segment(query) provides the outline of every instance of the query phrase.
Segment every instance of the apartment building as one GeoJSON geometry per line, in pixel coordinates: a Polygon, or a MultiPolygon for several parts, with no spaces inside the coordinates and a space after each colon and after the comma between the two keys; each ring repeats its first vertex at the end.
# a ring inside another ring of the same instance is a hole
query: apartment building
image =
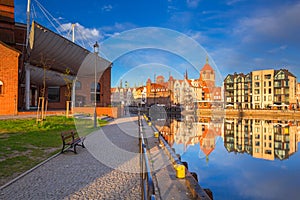
{"type": "Polygon", "coordinates": [[[285,69],[276,70],[272,69],[262,70],[253,71],[247,74],[239,73],[241,74],[228,74],[224,81],[224,86],[225,104],[226,108],[245,109],[288,109],[295,108],[297,104],[297,97],[296,93],[297,85],[297,81],[296,77],[292,73],[285,69]]]}
{"type": "Polygon", "coordinates": [[[251,109],[252,107],[252,73],[244,74],[243,73],[237,74],[236,73],[232,75],[228,75],[225,79],[224,83],[225,97],[226,108],[232,108],[241,109],[239,108],[251,109]]]}
{"type": "Polygon", "coordinates": [[[254,71],[252,72],[253,82],[252,80],[253,96],[252,105],[254,109],[265,108],[269,108],[273,105],[274,95],[274,76],[275,70],[270,69],[272,70],[264,70],[254,71]]]}

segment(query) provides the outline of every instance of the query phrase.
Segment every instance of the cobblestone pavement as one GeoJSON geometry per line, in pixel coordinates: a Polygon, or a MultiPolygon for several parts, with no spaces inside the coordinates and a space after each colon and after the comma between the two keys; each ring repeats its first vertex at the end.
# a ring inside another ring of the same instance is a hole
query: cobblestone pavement
{"type": "Polygon", "coordinates": [[[52,159],[36,169],[0,191],[0,199],[94,199],[140,199],[140,177],[138,173],[139,167],[138,157],[136,153],[138,151],[137,126],[135,122],[135,117],[118,119],[109,125],[105,126],[101,130],[94,133],[87,137],[86,142],[86,149],[77,146],[78,154],[67,152],[52,159]],[[108,150],[105,145],[116,147],[108,150]],[[121,149],[124,151],[119,151],[117,155],[115,149],[121,149]],[[98,139],[104,140],[106,144],[101,143],[98,139]],[[121,152],[128,152],[125,156],[121,152]],[[98,157],[94,155],[100,152],[98,157]],[[110,159],[111,163],[107,163],[110,159]]]}

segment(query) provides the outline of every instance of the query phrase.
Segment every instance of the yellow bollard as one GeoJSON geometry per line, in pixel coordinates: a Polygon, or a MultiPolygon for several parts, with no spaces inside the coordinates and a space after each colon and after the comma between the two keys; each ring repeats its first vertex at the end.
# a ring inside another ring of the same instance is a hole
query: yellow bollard
{"type": "Polygon", "coordinates": [[[154,137],[157,138],[159,137],[159,132],[157,131],[154,132],[154,137]]]}
{"type": "Polygon", "coordinates": [[[148,122],[148,126],[151,126],[153,124],[150,122],[148,122]]]}
{"type": "Polygon", "coordinates": [[[176,177],[179,178],[185,178],[185,166],[180,164],[178,164],[174,165],[174,166],[176,173],[176,177]]]}

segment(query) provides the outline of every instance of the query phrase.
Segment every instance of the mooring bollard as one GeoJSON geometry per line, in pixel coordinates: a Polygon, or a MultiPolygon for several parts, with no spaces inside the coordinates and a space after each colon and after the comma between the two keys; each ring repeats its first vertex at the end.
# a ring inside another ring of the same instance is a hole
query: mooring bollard
{"type": "Polygon", "coordinates": [[[198,182],[198,177],[196,173],[194,172],[190,172],[193,177],[194,177],[197,182],[198,182]]]}
{"type": "Polygon", "coordinates": [[[184,161],[182,163],[186,168],[188,171],[188,163],[184,161]]]}
{"type": "Polygon", "coordinates": [[[159,132],[157,131],[154,132],[154,137],[157,138],[159,137],[159,132]]]}
{"type": "Polygon", "coordinates": [[[185,166],[181,164],[178,164],[174,165],[174,166],[176,173],[176,177],[179,178],[185,178],[185,166]]]}

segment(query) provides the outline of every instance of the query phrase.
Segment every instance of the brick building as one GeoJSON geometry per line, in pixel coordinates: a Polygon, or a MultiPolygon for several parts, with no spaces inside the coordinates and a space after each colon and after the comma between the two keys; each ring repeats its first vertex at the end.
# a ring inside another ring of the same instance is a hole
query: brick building
{"type": "Polygon", "coordinates": [[[16,114],[22,110],[33,110],[37,108],[41,96],[48,101],[48,109],[66,109],[66,100],[72,100],[75,106],[82,102],[81,106],[94,105],[95,94],[97,106],[109,106],[111,103],[110,99],[111,95],[110,91],[111,73],[111,69],[112,63],[85,49],[57,34],[45,27],[35,22],[32,23],[28,43],[26,45],[26,25],[14,22],[14,0],[6,0],[0,2],[0,101],[0,115],[9,115],[16,114]],[[95,75],[97,79],[97,88],[95,91],[95,75]],[[82,86],[75,88],[75,81],[77,86],[82,86]]]}
{"type": "Polygon", "coordinates": [[[0,41],[0,114],[11,115],[17,114],[18,87],[18,64],[19,60],[20,52],[13,48],[0,41]]]}

